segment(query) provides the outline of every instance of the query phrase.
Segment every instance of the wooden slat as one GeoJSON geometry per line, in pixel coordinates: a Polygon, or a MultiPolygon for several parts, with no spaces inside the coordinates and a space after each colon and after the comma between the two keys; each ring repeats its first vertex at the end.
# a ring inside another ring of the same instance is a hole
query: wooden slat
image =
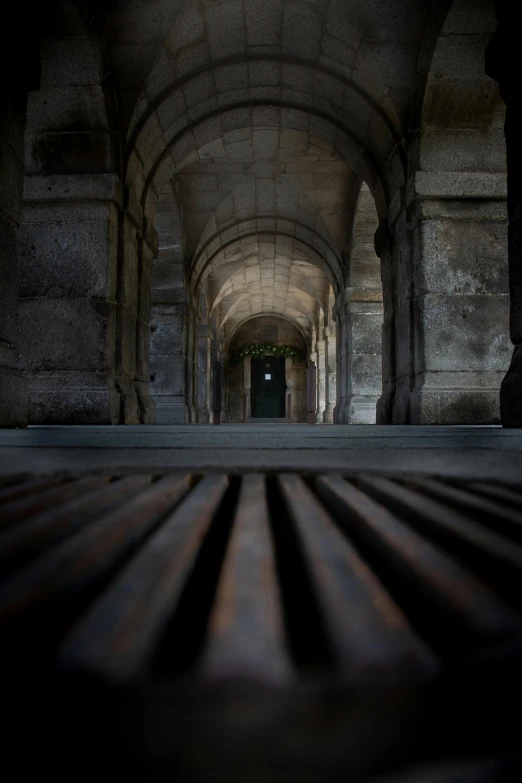
{"type": "Polygon", "coordinates": [[[39,478],[28,479],[14,482],[0,488],[0,504],[9,503],[19,498],[30,495],[38,491],[42,491],[65,482],[64,478],[38,477],[39,478]]]}
{"type": "MultiPolygon", "coordinates": [[[[21,521],[16,525],[10,526],[0,537],[0,566],[11,564],[20,557],[42,553],[45,547],[55,543],[63,537],[78,529],[87,521],[120,503],[150,485],[153,477],[144,475],[126,477],[94,491],[71,499],[57,508],[53,508],[21,521]]],[[[103,483],[109,481],[108,476],[103,483]]]]}
{"type": "Polygon", "coordinates": [[[403,614],[374,575],[341,533],[308,487],[297,475],[282,475],[279,482],[289,513],[294,522],[325,623],[331,645],[343,673],[355,683],[376,684],[377,680],[398,681],[433,673],[436,668],[434,656],[412,630],[403,614]]]}
{"type": "Polygon", "coordinates": [[[109,680],[124,680],[138,675],[150,657],[169,617],[173,614],[194,563],[203,538],[209,527],[228,485],[228,478],[222,475],[204,478],[191,493],[165,521],[160,528],[148,541],[104,595],[86,614],[59,652],[59,663],[67,668],[95,673],[109,680]]]}
{"type": "Polygon", "coordinates": [[[476,496],[471,492],[448,485],[434,479],[417,478],[405,481],[406,484],[434,498],[446,503],[451,507],[482,521],[490,526],[496,531],[511,536],[517,540],[522,542],[522,514],[513,509],[509,509],[502,505],[482,496],[476,496]]]}
{"type": "Polygon", "coordinates": [[[265,480],[260,474],[244,477],[231,537],[223,567],[209,624],[208,638],[201,666],[201,672],[204,677],[217,678],[248,677],[276,684],[286,683],[291,677],[291,664],[285,642],[281,606],[270,533],[265,480]]]}
{"type": "Polygon", "coordinates": [[[21,497],[0,507],[0,525],[11,524],[32,514],[38,513],[52,507],[56,507],[69,499],[94,490],[106,484],[110,479],[106,476],[89,476],[52,486],[42,491],[36,491],[26,496],[21,497]]]}
{"type": "Polygon", "coordinates": [[[497,585],[508,587],[513,599],[517,598],[516,594],[522,583],[522,547],[508,539],[493,532],[482,524],[475,522],[453,510],[444,504],[384,478],[374,477],[362,477],[357,480],[358,487],[395,512],[406,517],[413,527],[444,545],[454,550],[457,556],[466,558],[480,574],[497,585]]]}
{"type": "Polygon", "coordinates": [[[0,597],[0,622],[5,622],[25,612],[58,598],[67,599],[72,593],[76,595],[109,572],[172,507],[189,489],[189,476],[179,476],[169,475],[118,508],[107,513],[50,551],[33,564],[19,572],[6,584],[0,597]]]}
{"type": "Polygon", "coordinates": [[[339,521],[348,535],[355,535],[375,553],[386,561],[386,567],[392,570],[395,578],[407,582],[415,600],[425,603],[428,612],[448,623],[448,633],[452,628],[455,637],[465,632],[469,637],[468,644],[492,643],[519,636],[522,629],[520,616],[510,609],[480,581],[434,545],[416,533],[386,509],[340,477],[334,476],[322,476],[316,480],[317,491],[334,510],[339,521]]]}

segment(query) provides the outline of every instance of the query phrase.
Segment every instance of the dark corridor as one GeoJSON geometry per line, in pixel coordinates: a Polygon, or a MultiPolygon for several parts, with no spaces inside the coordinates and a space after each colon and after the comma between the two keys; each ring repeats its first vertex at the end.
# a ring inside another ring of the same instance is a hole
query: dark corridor
{"type": "Polygon", "coordinates": [[[251,393],[252,397],[251,401],[252,417],[257,418],[281,418],[286,415],[285,406],[286,387],[285,376],[285,357],[266,356],[260,359],[252,359],[251,365],[252,383],[251,393]]]}

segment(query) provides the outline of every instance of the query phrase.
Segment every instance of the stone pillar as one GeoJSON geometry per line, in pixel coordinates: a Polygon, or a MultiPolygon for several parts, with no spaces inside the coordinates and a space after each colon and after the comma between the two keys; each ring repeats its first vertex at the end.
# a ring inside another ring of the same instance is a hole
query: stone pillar
{"type": "Polygon", "coordinates": [[[185,332],[189,313],[182,261],[164,260],[160,250],[160,259],[153,262],[152,277],[152,299],[150,335],[150,377],[152,394],[156,405],[156,424],[183,424],[190,421],[190,409],[187,398],[186,364],[185,360],[187,340],[185,332]]]}
{"type": "Polygon", "coordinates": [[[293,404],[294,400],[292,400],[293,378],[293,361],[292,357],[285,357],[285,375],[286,389],[285,410],[285,414],[288,420],[289,402],[290,397],[290,423],[293,419],[293,404]]]}
{"type": "Polygon", "coordinates": [[[186,400],[189,423],[195,423],[197,419],[197,330],[198,314],[193,305],[190,295],[187,304],[185,338],[186,336],[185,358],[186,400]]]}
{"type": "Polygon", "coordinates": [[[20,353],[29,388],[30,421],[34,423],[81,424],[138,423],[138,406],[134,387],[135,367],[136,320],[131,314],[137,306],[137,268],[136,228],[124,211],[124,190],[118,178],[113,174],[26,176],[24,186],[24,221],[20,231],[20,353]],[[119,268],[120,251],[123,265],[119,268]]]}
{"type": "Polygon", "coordinates": [[[248,422],[251,416],[251,356],[245,356],[243,365],[244,385],[244,403],[246,415],[246,423],[248,422]]]}
{"type": "Polygon", "coordinates": [[[375,424],[377,404],[382,388],[382,371],[381,338],[383,315],[382,303],[358,298],[348,298],[347,304],[348,352],[348,373],[347,424],[375,424]]]}
{"type": "Polygon", "coordinates": [[[211,329],[208,325],[200,324],[198,328],[197,385],[197,419],[198,423],[211,423],[211,329]]]}
{"type": "Polygon", "coordinates": [[[348,319],[343,291],[339,296],[336,305],[336,334],[337,346],[336,350],[337,372],[337,382],[336,405],[334,411],[334,422],[340,424],[348,423],[348,399],[349,389],[348,370],[347,366],[348,360],[348,319]]]}
{"type": "Polygon", "coordinates": [[[136,380],[143,392],[143,417],[149,417],[146,401],[146,386],[148,379],[145,375],[148,371],[148,351],[142,351],[142,367],[138,369],[137,352],[140,337],[145,333],[145,328],[138,330],[138,304],[140,296],[140,255],[144,257],[143,274],[147,275],[147,254],[143,250],[143,212],[131,189],[125,189],[125,208],[119,212],[119,220],[120,246],[118,256],[118,265],[116,323],[116,387],[120,394],[121,404],[120,423],[135,424],[141,420],[136,387],[136,380]]]}
{"type": "MultiPolygon", "coordinates": [[[[499,424],[499,393],[501,381],[509,362],[508,311],[506,182],[504,174],[490,173],[418,172],[408,184],[406,195],[409,212],[415,263],[412,288],[413,358],[413,374],[410,398],[410,420],[412,424],[499,424]]],[[[401,337],[401,316],[398,312],[399,341],[401,337]]]]}
{"type": "MultiPolygon", "coordinates": [[[[0,401],[0,427],[24,427],[27,422],[27,395],[26,384],[18,367],[16,357],[18,305],[18,230],[22,216],[22,196],[24,169],[23,159],[26,93],[23,85],[16,90],[15,83],[5,79],[0,102],[0,180],[2,184],[0,191],[0,401]]],[[[40,327],[34,323],[35,340],[40,327]]]]}
{"type": "Polygon", "coordinates": [[[337,341],[334,324],[327,328],[327,333],[325,339],[325,353],[326,373],[325,396],[326,400],[323,421],[326,423],[333,423],[334,419],[334,412],[337,396],[337,347],[336,343],[337,341]]]}
{"type": "Polygon", "coordinates": [[[144,229],[140,247],[138,283],[139,291],[136,332],[136,375],[135,384],[139,407],[140,423],[147,424],[155,424],[155,403],[150,393],[150,326],[152,287],[152,272],[153,260],[157,255],[157,235],[146,219],[144,223],[144,229]]]}
{"type": "Polygon", "coordinates": [[[347,288],[337,307],[338,329],[341,335],[341,376],[339,386],[339,400],[335,416],[338,423],[349,424],[375,424],[377,405],[382,388],[382,368],[381,341],[383,313],[380,290],[347,288]]]}
{"type": "Polygon", "coordinates": [[[522,106],[520,100],[520,38],[516,10],[508,0],[496,0],[498,28],[486,51],[486,72],[499,83],[501,96],[506,105],[505,132],[507,159],[507,172],[508,248],[510,307],[510,338],[514,347],[508,371],[502,382],[500,397],[500,410],[501,422],[504,427],[522,427],[522,147],[520,141],[522,130],[522,106]]]}
{"type": "Polygon", "coordinates": [[[316,356],[317,378],[317,423],[323,423],[324,421],[326,402],[326,342],[324,339],[316,341],[316,356]]]}

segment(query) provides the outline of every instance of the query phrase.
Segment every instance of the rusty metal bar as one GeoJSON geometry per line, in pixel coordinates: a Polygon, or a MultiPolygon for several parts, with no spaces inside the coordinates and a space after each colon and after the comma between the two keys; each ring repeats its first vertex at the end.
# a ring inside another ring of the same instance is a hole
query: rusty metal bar
{"type": "Polygon", "coordinates": [[[15,522],[31,514],[37,513],[64,502],[69,499],[97,489],[110,481],[110,476],[89,476],[53,486],[43,491],[20,497],[13,501],[2,506],[0,510],[0,524],[5,525],[15,522]]]}
{"type": "Polygon", "coordinates": [[[223,398],[223,367],[219,361],[215,361],[213,364],[213,376],[212,380],[213,398],[212,397],[213,405],[213,424],[217,425],[221,425],[222,402],[223,398]]]}
{"type": "Polygon", "coordinates": [[[23,520],[0,535],[0,564],[11,565],[14,559],[32,554],[41,553],[45,547],[54,544],[64,536],[79,528],[89,520],[141,491],[151,483],[152,477],[145,474],[123,478],[92,492],[75,497],[64,503],[23,520]]]}
{"type": "Polygon", "coordinates": [[[291,664],[285,644],[281,605],[269,528],[269,516],[264,478],[258,475],[244,477],[232,533],[225,559],[209,624],[208,641],[201,666],[203,676],[211,678],[238,678],[248,677],[276,684],[287,682],[291,677],[291,664]]]}
{"type": "Polygon", "coordinates": [[[405,480],[406,484],[435,499],[441,500],[456,509],[492,527],[495,532],[503,533],[513,537],[518,541],[522,543],[522,513],[510,508],[506,508],[495,501],[482,497],[478,497],[471,492],[448,485],[433,479],[416,477],[412,480],[405,480]]]}
{"type": "Polygon", "coordinates": [[[506,606],[502,600],[455,560],[412,530],[386,509],[340,477],[322,475],[315,483],[318,493],[336,513],[337,519],[347,534],[368,548],[377,563],[381,557],[385,559],[385,567],[393,573],[393,578],[405,582],[414,599],[428,605],[430,616],[444,619],[445,625],[453,630],[452,644],[458,649],[457,632],[463,645],[465,635],[470,645],[477,642],[477,636],[494,643],[505,640],[507,635],[518,638],[522,631],[522,618],[506,606]]]}
{"type": "Polygon", "coordinates": [[[425,496],[385,478],[375,477],[362,477],[357,480],[358,486],[374,498],[404,518],[416,529],[448,548],[496,586],[506,588],[510,598],[517,600],[522,576],[522,547],[510,540],[493,532],[488,528],[462,515],[440,502],[425,496]]]}
{"type": "Polygon", "coordinates": [[[375,684],[379,681],[404,681],[411,677],[434,673],[437,667],[435,658],[424,642],[419,639],[398,607],[351,545],[342,535],[330,517],[300,477],[292,475],[283,475],[278,479],[287,508],[294,522],[325,622],[331,645],[344,675],[355,683],[365,682],[375,684]]]}
{"type": "Polygon", "coordinates": [[[522,512],[522,493],[512,488],[493,484],[486,482],[466,482],[462,488],[470,492],[486,496],[495,501],[506,504],[509,506],[513,506],[522,512]]]}
{"type": "MultiPolygon", "coordinates": [[[[41,477],[27,480],[17,481],[11,484],[9,483],[0,489],[0,504],[9,503],[20,498],[54,487],[58,484],[64,484],[66,479],[60,478],[41,477]]],[[[2,510],[0,507],[0,519],[2,510]]]]}
{"type": "Polygon", "coordinates": [[[150,658],[168,618],[173,614],[194,563],[203,538],[209,527],[228,485],[228,478],[222,475],[204,478],[162,525],[99,601],[95,604],[65,643],[59,654],[59,662],[66,667],[94,672],[113,681],[131,678],[140,673],[150,658]]]}
{"type": "Polygon", "coordinates": [[[38,606],[40,610],[59,596],[67,597],[73,594],[77,595],[109,572],[140,542],[143,537],[187,492],[190,486],[190,477],[169,475],[121,506],[103,515],[44,555],[35,563],[19,572],[6,584],[0,597],[0,622],[7,621],[38,606]]]}
{"type": "Polygon", "coordinates": [[[317,394],[317,372],[315,362],[309,360],[307,367],[307,424],[316,424],[317,394]]]}

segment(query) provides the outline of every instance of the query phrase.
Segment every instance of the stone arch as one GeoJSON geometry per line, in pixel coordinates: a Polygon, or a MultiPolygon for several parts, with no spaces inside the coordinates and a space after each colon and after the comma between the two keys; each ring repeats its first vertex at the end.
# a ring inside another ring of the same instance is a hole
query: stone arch
{"type": "MultiPolygon", "coordinates": [[[[296,348],[304,354],[308,351],[309,341],[298,322],[292,318],[277,313],[248,316],[236,325],[232,333],[228,336],[226,348],[226,385],[227,419],[231,422],[240,422],[252,416],[252,395],[255,391],[252,386],[251,360],[249,356],[238,364],[231,363],[229,357],[243,346],[255,343],[271,343],[296,348]]],[[[286,408],[287,416],[294,423],[305,422],[307,414],[306,407],[306,361],[301,358],[285,360],[286,408]]]]}

